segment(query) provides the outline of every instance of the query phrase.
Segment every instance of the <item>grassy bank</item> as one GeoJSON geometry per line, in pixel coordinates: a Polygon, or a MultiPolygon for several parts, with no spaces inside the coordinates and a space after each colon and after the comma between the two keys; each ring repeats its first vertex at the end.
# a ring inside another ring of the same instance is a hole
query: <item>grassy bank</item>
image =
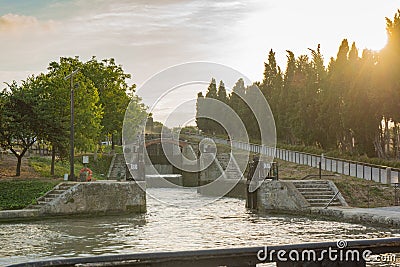
{"type": "MultiPolygon", "coordinates": [[[[94,161],[93,155],[89,155],[89,162],[88,167],[92,170],[94,178],[99,179],[105,179],[111,162],[112,156],[105,154],[99,154],[97,160],[98,161],[94,161]]],[[[34,168],[35,172],[39,173],[43,177],[52,177],[50,174],[51,163],[51,159],[48,157],[29,157],[29,165],[34,168]]],[[[55,164],[55,173],[54,177],[60,178],[70,171],[70,166],[68,161],[57,161],[55,164]]],[[[80,171],[83,167],[82,160],[82,156],[77,156],[75,159],[74,170],[75,168],[75,175],[78,176],[80,171]]]]}
{"type": "Polygon", "coordinates": [[[61,181],[49,180],[41,180],[33,179],[25,180],[13,179],[11,180],[0,180],[0,210],[15,209],[20,209],[25,207],[33,203],[39,197],[43,195],[48,191],[52,189],[56,185],[61,181]]]}
{"type": "MultiPolygon", "coordinates": [[[[377,207],[390,206],[394,204],[394,187],[383,184],[358,178],[342,175],[337,175],[331,172],[326,171],[322,171],[322,175],[331,175],[328,177],[323,177],[323,179],[328,179],[334,182],[349,205],[353,207],[377,207]]],[[[279,165],[279,175],[280,179],[301,179],[308,175],[316,175],[307,179],[318,179],[319,169],[308,166],[280,160],[276,160],[279,165]]]]}

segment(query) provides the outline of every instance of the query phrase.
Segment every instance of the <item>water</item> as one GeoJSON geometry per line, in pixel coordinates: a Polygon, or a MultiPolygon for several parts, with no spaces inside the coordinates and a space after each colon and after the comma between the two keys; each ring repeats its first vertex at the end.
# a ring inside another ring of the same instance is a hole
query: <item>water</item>
{"type": "Polygon", "coordinates": [[[151,195],[163,197],[176,205],[166,205],[148,196],[148,210],[146,214],[139,215],[107,216],[92,218],[68,218],[14,223],[0,224],[0,266],[15,263],[44,259],[68,257],[76,257],[109,254],[163,251],[190,250],[213,248],[229,248],[247,246],[257,246],[283,244],[316,241],[336,241],[340,239],[355,239],[400,236],[400,231],[346,223],[283,215],[257,215],[246,210],[244,200],[229,198],[224,198],[212,204],[194,209],[179,207],[180,203],[185,202],[186,207],[191,203],[195,207],[199,207],[201,202],[208,201],[207,197],[197,195],[192,189],[157,189],[148,189],[151,195]]]}

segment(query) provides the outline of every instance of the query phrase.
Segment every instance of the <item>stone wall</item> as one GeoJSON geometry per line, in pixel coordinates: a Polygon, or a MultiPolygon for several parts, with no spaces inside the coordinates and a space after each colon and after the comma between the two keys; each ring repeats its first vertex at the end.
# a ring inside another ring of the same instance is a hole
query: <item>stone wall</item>
{"type": "Polygon", "coordinates": [[[310,205],[307,201],[290,181],[264,181],[260,187],[257,192],[257,209],[263,211],[273,210],[288,211],[304,211],[310,209],[310,205]]]}
{"type": "Polygon", "coordinates": [[[77,183],[72,187],[57,198],[49,203],[40,210],[40,214],[45,215],[68,215],[72,214],[76,215],[81,214],[116,214],[132,212],[133,213],[141,213],[146,211],[146,194],[138,184],[141,183],[141,187],[145,187],[145,182],[127,182],[105,181],[97,181],[95,182],[91,182],[77,183]]]}

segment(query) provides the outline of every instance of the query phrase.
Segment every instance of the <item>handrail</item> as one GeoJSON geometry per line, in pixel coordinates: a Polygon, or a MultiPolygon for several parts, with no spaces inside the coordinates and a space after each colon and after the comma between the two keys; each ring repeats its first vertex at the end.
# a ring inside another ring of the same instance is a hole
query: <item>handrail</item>
{"type": "MultiPolygon", "coordinates": [[[[311,166],[316,165],[313,159],[318,159],[322,164],[322,159],[325,163],[324,170],[331,171],[335,171],[342,174],[352,176],[369,180],[373,180],[373,172],[377,171],[379,178],[374,175],[376,181],[382,182],[382,177],[385,177],[382,173],[390,169],[390,175],[397,172],[398,179],[400,176],[400,168],[390,167],[382,165],[378,165],[364,162],[338,158],[327,156],[314,154],[281,148],[272,147],[251,143],[234,140],[228,140],[212,136],[204,136],[196,134],[190,135],[199,138],[206,137],[214,139],[216,143],[221,142],[228,143],[230,142],[233,147],[244,150],[276,157],[281,159],[311,166]],[[326,164],[330,162],[330,170],[326,164]],[[358,172],[360,166],[363,172],[358,172]],[[341,172],[338,167],[339,163],[341,166],[341,172]],[[331,167],[336,166],[336,171],[331,167]],[[307,159],[307,163],[305,163],[305,159],[307,159]],[[369,175],[366,174],[368,170],[369,175]],[[309,160],[311,157],[311,163],[309,160]],[[301,158],[303,162],[301,163],[301,158]]],[[[392,176],[386,176],[386,182],[388,184],[391,182],[387,178],[392,176]]]]}
{"type": "Polygon", "coordinates": [[[340,192],[338,190],[336,193],[332,198],[327,204],[324,208],[325,209],[327,209],[329,206],[334,200],[336,198],[340,192]]]}

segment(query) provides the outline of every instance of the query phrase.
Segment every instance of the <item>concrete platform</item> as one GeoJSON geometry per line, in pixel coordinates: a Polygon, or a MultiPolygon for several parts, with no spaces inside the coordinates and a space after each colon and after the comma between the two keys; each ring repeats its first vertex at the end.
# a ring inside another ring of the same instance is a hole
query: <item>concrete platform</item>
{"type": "Polygon", "coordinates": [[[39,216],[39,211],[35,209],[23,209],[21,210],[4,210],[0,211],[0,221],[18,220],[25,219],[34,218],[38,218],[39,216]]]}
{"type": "Polygon", "coordinates": [[[342,221],[352,222],[364,224],[368,224],[376,226],[379,225],[387,227],[400,228],[400,206],[391,206],[393,207],[371,208],[362,208],[340,207],[330,207],[326,209],[320,208],[312,208],[310,213],[315,214],[331,217],[335,219],[339,219],[342,221]]]}

